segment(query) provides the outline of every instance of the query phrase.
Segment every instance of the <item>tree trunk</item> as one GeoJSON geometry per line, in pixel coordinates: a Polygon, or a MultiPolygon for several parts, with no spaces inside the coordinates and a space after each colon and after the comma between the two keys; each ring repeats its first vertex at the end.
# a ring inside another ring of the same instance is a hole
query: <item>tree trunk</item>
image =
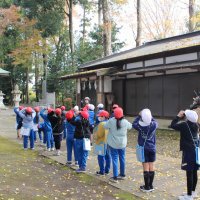
{"type": "Polygon", "coordinates": [[[102,0],[98,0],[98,26],[100,27],[102,24],[102,0]]]}
{"type": "Polygon", "coordinates": [[[104,0],[102,5],[103,11],[103,28],[104,32],[103,39],[104,52],[104,56],[107,56],[111,54],[112,52],[111,43],[111,39],[112,23],[110,18],[109,9],[108,0],[104,0]]]}
{"type": "Polygon", "coordinates": [[[35,54],[35,86],[36,98],[36,102],[39,102],[39,89],[38,85],[39,79],[39,69],[38,60],[38,56],[36,52],[35,54]]]}
{"type": "Polygon", "coordinates": [[[137,32],[136,43],[136,47],[140,46],[141,44],[141,37],[142,27],[142,23],[141,8],[141,1],[139,0],[137,0],[137,32]]]}
{"type": "Polygon", "coordinates": [[[195,14],[195,8],[194,10],[195,6],[195,0],[189,0],[189,32],[190,32],[194,31],[194,19],[193,18],[195,14]]]}
{"type": "Polygon", "coordinates": [[[29,100],[29,67],[27,67],[26,76],[26,102],[28,105],[30,101],[29,100]]]}
{"type": "Polygon", "coordinates": [[[72,66],[74,66],[74,60],[73,56],[74,52],[74,44],[73,29],[73,0],[67,0],[68,2],[67,4],[69,8],[69,31],[70,41],[70,45],[72,60],[72,66]]]}

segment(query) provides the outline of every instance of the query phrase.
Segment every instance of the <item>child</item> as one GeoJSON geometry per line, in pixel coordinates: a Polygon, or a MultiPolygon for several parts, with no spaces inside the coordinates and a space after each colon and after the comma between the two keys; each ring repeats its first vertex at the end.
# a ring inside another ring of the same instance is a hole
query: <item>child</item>
{"type": "Polygon", "coordinates": [[[44,122],[45,136],[46,134],[47,150],[49,151],[53,151],[54,149],[54,144],[52,131],[52,127],[49,119],[54,115],[54,110],[52,108],[48,108],[47,111],[48,114],[45,114],[46,109],[45,108],[40,111],[40,116],[43,118],[44,122]]]}
{"type": "Polygon", "coordinates": [[[121,180],[125,179],[126,175],[125,174],[125,157],[127,141],[127,130],[130,130],[132,127],[131,123],[128,122],[124,117],[122,108],[119,107],[114,110],[114,117],[111,118],[105,123],[104,128],[109,130],[108,136],[107,139],[107,144],[109,145],[109,149],[111,154],[113,167],[113,177],[110,178],[110,181],[117,183],[119,178],[119,180],[121,180]],[[118,160],[119,158],[120,166],[120,173],[118,177],[118,160]]]}
{"type": "Polygon", "coordinates": [[[33,120],[35,116],[35,112],[31,107],[27,107],[23,109],[20,111],[16,111],[23,120],[22,124],[23,122],[21,133],[23,136],[23,144],[24,150],[27,150],[28,146],[28,138],[30,141],[30,149],[33,150],[34,150],[34,137],[33,124],[33,120]]]}
{"type": "MultiPolygon", "coordinates": [[[[105,146],[107,143],[107,136],[108,132],[104,127],[105,122],[108,121],[109,115],[110,114],[106,111],[102,110],[99,114],[98,116],[99,120],[99,123],[97,127],[97,131],[95,133],[96,138],[95,142],[97,145],[101,143],[103,143],[105,146]]],[[[100,175],[109,174],[110,168],[111,157],[109,151],[107,147],[106,148],[106,154],[104,155],[98,155],[98,162],[100,170],[96,172],[96,175],[100,175]]]]}
{"type": "Polygon", "coordinates": [[[104,106],[101,102],[99,105],[98,103],[97,110],[98,108],[96,115],[96,121],[95,125],[98,125],[99,123],[99,119],[98,121],[99,116],[98,118],[99,113],[103,110],[104,106]]]}
{"type": "Polygon", "coordinates": [[[33,122],[34,122],[34,129],[33,127],[34,133],[34,141],[37,142],[37,132],[38,132],[39,138],[40,139],[40,143],[42,143],[42,137],[40,132],[39,134],[38,130],[39,120],[40,122],[39,116],[40,108],[39,107],[35,107],[34,109],[36,113],[36,117],[35,115],[33,122]]]}
{"type": "Polygon", "coordinates": [[[143,164],[143,173],[145,185],[141,186],[140,185],[140,190],[144,192],[150,192],[154,190],[153,183],[155,173],[154,170],[154,163],[156,159],[156,130],[158,126],[157,122],[152,118],[151,111],[148,109],[144,109],[140,112],[139,116],[134,120],[132,127],[138,131],[138,145],[143,146],[144,146],[144,148],[145,162],[141,163],[143,164]]]}
{"type": "Polygon", "coordinates": [[[89,139],[91,134],[89,128],[89,115],[87,111],[81,111],[79,116],[77,119],[74,117],[69,121],[71,124],[75,126],[75,135],[74,133],[76,151],[77,152],[77,156],[79,167],[80,168],[75,171],[78,173],[84,172],[86,171],[86,167],[88,155],[88,150],[84,150],[84,138],[88,138],[89,139]]]}
{"type": "Polygon", "coordinates": [[[93,104],[89,104],[89,111],[88,109],[89,117],[89,122],[90,126],[91,138],[90,137],[91,143],[91,145],[92,147],[93,137],[92,138],[94,126],[95,115],[94,111],[95,107],[93,104]]]}
{"type": "Polygon", "coordinates": [[[196,112],[192,110],[187,110],[185,111],[180,111],[176,117],[172,120],[171,125],[172,129],[180,131],[180,151],[182,151],[182,164],[181,169],[186,171],[187,185],[187,194],[182,196],[179,196],[179,200],[192,200],[192,199],[197,197],[197,196],[195,192],[198,179],[197,172],[198,168],[199,170],[199,165],[196,164],[196,158],[195,147],[197,144],[199,139],[198,138],[198,127],[197,123],[198,119],[198,116],[196,112]],[[179,122],[185,118],[186,116],[186,120],[179,122]]]}
{"type": "Polygon", "coordinates": [[[119,107],[117,104],[113,104],[112,108],[112,112],[110,116],[110,118],[114,117],[114,110],[119,107]]]}
{"type": "Polygon", "coordinates": [[[54,141],[55,143],[56,153],[55,155],[59,156],[60,154],[61,143],[62,139],[62,135],[64,128],[63,122],[63,118],[61,116],[62,112],[60,108],[57,108],[55,111],[55,115],[49,118],[49,120],[50,120],[53,132],[54,141]]]}
{"type": "Polygon", "coordinates": [[[66,121],[67,133],[66,141],[67,149],[67,165],[71,165],[72,163],[72,148],[74,152],[75,165],[77,166],[78,165],[78,161],[76,153],[75,143],[74,136],[75,130],[75,126],[74,126],[68,122],[74,117],[74,114],[72,110],[71,110],[67,112],[66,115],[67,123],[66,121]]]}
{"type": "Polygon", "coordinates": [[[20,132],[22,125],[22,123],[23,119],[19,116],[18,112],[22,110],[24,107],[23,106],[19,106],[19,108],[17,107],[14,108],[14,111],[16,115],[16,123],[17,135],[17,139],[20,139],[20,132]]]}
{"type": "Polygon", "coordinates": [[[60,108],[62,112],[61,116],[63,120],[63,131],[64,129],[63,134],[63,139],[66,139],[67,132],[66,125],[66,117],[65,119],[66,110],[65,112],[66,108],[65,106],[61,106],[60,108]]]}

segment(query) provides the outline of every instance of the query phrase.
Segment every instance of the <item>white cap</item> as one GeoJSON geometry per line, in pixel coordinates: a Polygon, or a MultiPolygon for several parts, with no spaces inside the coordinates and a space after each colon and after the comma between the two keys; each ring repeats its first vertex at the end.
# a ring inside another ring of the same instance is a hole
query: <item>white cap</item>
{"type": "Polygon", "coordinates": [[[104,108],[104,106],[101,102],[100,104],[98,104],[97,108],[104,108]]]}
{"type": "Polygon", "coordinates": [[[196,112],[192,110],[185,110],[185,113],[187,120],[191,121],[189,122],[197,123],[198,120],[198,116],[196,112]]]}
{"type": "Polygon", "coordinates": [[[89,97],[85,97],[84,100],[89,100],[90,102],[90,98],[89,97]]]}
{"type": "Polygon", "coordinates": [[[92,104],[89,104],[89,108],[90,110],[94,110],[95,108],[96,107],[92,104]]]}
{"type": "Polygon", "coordinates": [[[76,105],[75,107],[74,105],[74,109],[73,107],[74,111],[79,111],[79,107],[76,105]]]}
{"type": "Polygon", "coordinates": [[[150,110],[146,108],[147,109],[143,109],[141,112],[141,116],[143,123],[142,122],[143,126],[147,126],[150,125],[152,119],[152,115],[150,110]]]}

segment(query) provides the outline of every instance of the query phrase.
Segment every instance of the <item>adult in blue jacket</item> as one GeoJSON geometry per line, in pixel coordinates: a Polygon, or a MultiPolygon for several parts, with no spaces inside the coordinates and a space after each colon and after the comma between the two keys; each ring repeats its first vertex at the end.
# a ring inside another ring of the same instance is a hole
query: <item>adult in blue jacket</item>
{"type": "Polygon", "coordinates": [[[158,126],[158,123],[152,118],[151,111],[148,109],[143,109],[133,122],[132,126],[133,126],[134,129],[138,131],[138,145],[143,146],[144,146],[144,150],[145,162],[141,163],[143,164],[143,173],[145,185],[139,187],[144,192],[150,192],[154,190],[153,186],[154,174],[155,176],[154,167],[154,163],[156,159],[156,130],[158,126]]]}
{"type": "Polygon", "coordinates": [[[47,110],[47,114],[45,113],[46,109],[42,109],[40,112],[40,115],[44,121],[44,127],[46,136],[47,148],[48,151],[54,150],[54,141],[53,137],[52,128],[49,118],[54,115],[54,110],[52,108],[48,108],[47,110]]]}
{"type": "Polygon", "coordinates": [[[21,110],[22,111],[17,111],[17,112],[22,119],[23,119],[23,123],[21,133],[23,136],[23,144],[24,150],[27,150],[28,146],[28,139],[30,139],[30,147],[33,151],[34,147],[34,137],[33,124],[33,120],[35,116],[35,112],[31,107],[27,107],[21,110]]]}

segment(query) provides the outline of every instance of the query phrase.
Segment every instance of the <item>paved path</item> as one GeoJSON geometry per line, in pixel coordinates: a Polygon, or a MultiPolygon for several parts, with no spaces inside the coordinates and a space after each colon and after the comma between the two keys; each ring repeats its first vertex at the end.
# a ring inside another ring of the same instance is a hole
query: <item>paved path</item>
{"type": "MultiPolygon", "coordinates": [[[[141,164],[136,161],[135,150],[127,147],[126,164],[126,171],[127,179],[116,184],[110,183],[116,187],[125,191],[135,194],[135,195],[144,199],[159,200],[170,200],[177,199],[178,195],[182,194],[182,192],[186,191],[185,174],[184,172],[180,170],[180,161],[181,160],[157,154],[156,169],[156,176],[154,185],[156,189],[154,192],[147,194],[141,192],[138,188],[143,183],[142,170],[141,164]]],[[[16,138],[16,133],[14,129],[15,117],[11,109],[6,111],[0,111],[0,135],[17,141],[16,138]]],[[[90,159],[88,161],[88,167],[87,174],[94,176],[106,182],[109,182],[109,176],[102,177],[98,177],[94,174],[98,169],[97,160],[95,155],[91,151],[90,155],[90,159]]],[[[41,154],[59,162],[65,165],[66,161],[66,154],[65,141],[63,141],[62,146],[62,155],[58,157],[54,156],[52,152],[48,152],[44,151],[39,146],[35,148],[40,150],[41,154]]],[[[199,193],[200,190],[198,186],[197,187],[199,193]]],[[[21,140],[17,142],[22,142],[21,140]]]]}

